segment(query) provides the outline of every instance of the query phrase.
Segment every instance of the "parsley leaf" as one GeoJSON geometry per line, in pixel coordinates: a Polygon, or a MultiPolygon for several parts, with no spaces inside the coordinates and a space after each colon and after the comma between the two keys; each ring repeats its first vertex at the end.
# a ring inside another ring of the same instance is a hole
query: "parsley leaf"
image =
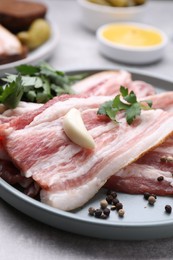
{"type": "Polygon", "coordinates": [[[51,99],[55,96],[63,94],[72,94],[71,85],[87,76],[88,74],[84,73],[77,75],[68,75],[61,71],[57,71],[48,64],[43,62],[36,66],[23,64],[15,68],[17,69],[18,75],[14,74],[6,74],[6,77],[0,79],[4,82],[4,85],[0,87],[0,103],[6,104],[5,105],[10,108],[13,108],[17,106],[19,101],[21,100],[29,102],[44,103],[51,99]],[[20,88],[20,95],[17,94],[19,91],[20,88]]]}
{"type": "Polygon", "coordinates": [[[1,85],[0,90],[0,103],[3,103],[6,107],[11,108],[15,108],[18,104],[21,99],[22,96],[24,92],[24,89],[22,83],[21,75],[19,74],[16,78],[16,80],[6,84],[6,85],[2,87],[1,85]]]}
{"type": "Polygon", "coordinates": [[[125,112],[126,120],[129,125],[133,122],[135,118],[141,114],[141,110],[146,110],[151,109],[152,105],[152,101],[148,100],[146,100],[139,102],[138,103],[137,98],[134,92],[132,90],[129,94],[129,89],[122,86],[120,86],[120,94],[119,94],[112,100],[108,101],[101,105],[97,112],[97,114],[104,115],[108,116],[110,119],[116,122],[117,122],[116,117],[118,113],[118,112],[123,111],[125,112]]]}

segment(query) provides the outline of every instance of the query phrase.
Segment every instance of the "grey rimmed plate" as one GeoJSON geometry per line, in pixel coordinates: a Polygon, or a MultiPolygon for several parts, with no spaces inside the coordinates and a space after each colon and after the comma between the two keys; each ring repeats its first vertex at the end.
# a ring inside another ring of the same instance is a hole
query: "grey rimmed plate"
{"type": "MultiPolygon", "coordinates": [[[[150,206],[146,200],[145,201],[142,195],[131,195],[122,193],[118,193],[118,199],[123,203],[125,211],[125,216],[122,218],[119,217],[116,211],[111,211],[110,217],[106,220],[97,219],[88,215],[88,208],[92,206],[98,209],[100,200],[104,199],[105,197],[106,190],[101,189],[98,194],[83,207],[72,212],[66,212],[53,208],[31,198],[30,198],[19,191],[0,178],[0,197],[8,203],[20,211],[31,217],[51,226],[70,232],[77,233],[83,235],[107,239],[130,240],[139,240],[164,238],[173,236],[173,213],[169,214],[165,213],[165,205],[169,204],[173,206],[173,197],[158,197],[154,206],[150,206]]],[[[129,70],[132,74],[133,80],[143,80],[155,86],[158,92],[165,91],[173,91],[173,81],[161,78],[141,72],[129,70]]],[[[70,71],[69,74],[84,73],[82,72],[93,73],[106,69],[91,70],[70,71]]],[[[108,69],[116,69],[114,68],[105,68],[108,69]]]]}

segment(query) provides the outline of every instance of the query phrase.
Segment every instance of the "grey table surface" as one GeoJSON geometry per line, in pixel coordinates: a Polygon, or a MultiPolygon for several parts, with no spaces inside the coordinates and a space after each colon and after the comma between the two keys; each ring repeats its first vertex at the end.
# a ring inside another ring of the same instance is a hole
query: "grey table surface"
{"type": "MultiPolygon", "coordinates": [[[[0,260],[18,260],[23,259],[27,260],[62,259],[147,259],[173,259],[173,238],[157,240],[139,241],[117,241],[96,239],[73,234],[56,229],[36,221],[25,215],[19,212],[1,199],[0,200],[0,260]]],[[[79,69],[108,67],[131,68],[144,71],[167,78],[173,79],[173,1],[149,1],[149,6],[148,10],[143,18],[143,22],[156,26],[165,31],[169,37],[170,41],[165,53],[164,59],[157,63],[144,66],[128,66],[111,61],[105,58],[99,53],[94,33],[89,32],[82,26],[80,14],[76,1],[72,0],[66,0],[62,1],[54,0],[45,0],[44,3],[46,3],[49,9],[49,15],[58,26],[59,36],[59,42],[55,51],[49,62],[50,64],[58,69],[64,70],[79,69]]]]}

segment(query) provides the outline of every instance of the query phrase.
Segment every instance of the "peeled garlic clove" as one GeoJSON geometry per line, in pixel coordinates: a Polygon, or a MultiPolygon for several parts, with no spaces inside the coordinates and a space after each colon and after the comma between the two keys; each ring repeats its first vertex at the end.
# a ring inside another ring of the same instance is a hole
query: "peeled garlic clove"
{"type": "Polygon", "coordinates": [[[82,147],[90,149],[94,149],[95,147],[95,143],[92,137],[87,130],[85,126],[81,116],[80,111],[75,108],[72,108],[65,116],[63,120],[63,127],[66,134],[70,140],[76,144],[77,144],[82,147]]]}

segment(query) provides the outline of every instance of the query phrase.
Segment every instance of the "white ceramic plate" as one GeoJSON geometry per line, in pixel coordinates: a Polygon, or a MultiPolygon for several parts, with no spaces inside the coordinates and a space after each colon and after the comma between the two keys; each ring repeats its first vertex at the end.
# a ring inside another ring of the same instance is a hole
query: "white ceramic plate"
{"type": "MultiPolygon", "coordinates": [[[[86,205],[82,208],[72,212],[66,212],[50,207],[23,194],[0,178],[0,197],[17,209],[31,217],[56,228],[79,234],[84,235],[106,239],[133,240],[153,239],[169,237],[173,236],[173,214],[166,214],[164,208],[166,204],[173,205],[173,197],[158,197],[154,206],[149,205],[142,195],[131,195],[120,193],[118,195],[119,200],[123,203],[125,211],[126,212],[124,218],[119,218],[116,211],[111,211],[110,217],[106,220],[97,219],[88,215],[88,209],[90,206],[99,207],[99,201],[105,198],[105,190],[103,189],[86,205]]],[[[138,79],[143,80],[152,84],[156,87],[158,91],[168,91],[173,90],[173,82],[136,71],[131,71],[134,79],[138,79]]],[[[98,70],[88,70],[87,72],[95,73],[98,70]]],[[[80,73],[85,71],[73,71],[72,73],[80,73]]]]}
{"type": "Polygon", "coordinates": [[[49,40],[42,45],[36,49],[30,52],[25,59],[23,59],[10,63],[2,65],[0,65],[0,76],[4,75],[4,73],[14,73],[15,71],[15,67],[24,64],[29,64],[36,65],[39,61],[43,61],[46,60],[51,57],[52,54],[55,49],[58,45],[59,39],[59,32],[57,26],[53,22],[49,20],[51,26],[52,32],[52,34],[49,40]]]}

